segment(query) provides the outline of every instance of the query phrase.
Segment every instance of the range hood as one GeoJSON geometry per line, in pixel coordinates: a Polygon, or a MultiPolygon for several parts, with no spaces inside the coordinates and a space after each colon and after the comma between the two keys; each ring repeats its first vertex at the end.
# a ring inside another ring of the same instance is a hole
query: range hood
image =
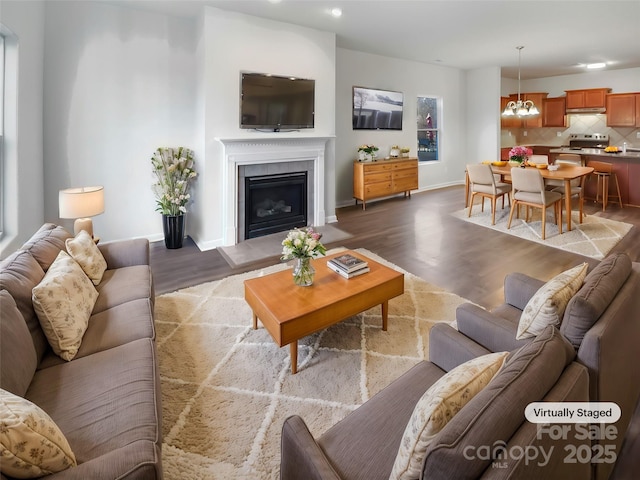
{"type": "Polygon", "coordinates": [[[606,109],[603,107],[587,107],[583,108],[567,108],[566,111],[567,114],[601,114],[606,112],[606,109]]]}

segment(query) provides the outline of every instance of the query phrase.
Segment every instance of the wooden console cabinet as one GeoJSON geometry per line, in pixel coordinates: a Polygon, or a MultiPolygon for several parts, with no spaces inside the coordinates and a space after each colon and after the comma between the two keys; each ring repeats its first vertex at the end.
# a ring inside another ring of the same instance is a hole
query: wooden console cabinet
{"type": "Polygon", "coordinates": [[[353,167],[353,195],[356,201],[361,200],[363,209],[366,209],[366,201],[376,198],[384,197],[399,193],[410,196],[411,190],[418,190],[418,160],[414,157],[383,160],[372,162],[361,162],[355,161],[353,167]]]}

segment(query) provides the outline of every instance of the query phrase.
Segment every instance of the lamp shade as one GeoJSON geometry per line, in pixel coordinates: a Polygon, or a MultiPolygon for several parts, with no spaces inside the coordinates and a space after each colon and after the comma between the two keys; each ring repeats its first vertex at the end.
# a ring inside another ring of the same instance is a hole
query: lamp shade
{"type": "Polygon", "coordinates": [[[91,187],[71,188],[59,191],[59,214],[60,218],[72,219],[95,216],[104,212],[104,190],[103,186],[95,186],[91,187]]]}

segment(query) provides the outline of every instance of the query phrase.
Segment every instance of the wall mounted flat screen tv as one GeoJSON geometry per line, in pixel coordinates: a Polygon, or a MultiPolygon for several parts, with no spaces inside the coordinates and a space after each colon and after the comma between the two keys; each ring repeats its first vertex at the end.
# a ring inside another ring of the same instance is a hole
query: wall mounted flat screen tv
{"type": "Polygon", "coordinates": [[[402,130],[403,100],[403,94],[399,92],[353,86],[353,114],[352,121],[354,130],[358,129],[377,130],[402,130]]]}
{"type": "Polygon", "coordinates": [[[314,128],[315,86],[315,80],[256,73],[241,73],[240,127],[247,129],[266,129],[274,131],[310,128],[314,128]]]}

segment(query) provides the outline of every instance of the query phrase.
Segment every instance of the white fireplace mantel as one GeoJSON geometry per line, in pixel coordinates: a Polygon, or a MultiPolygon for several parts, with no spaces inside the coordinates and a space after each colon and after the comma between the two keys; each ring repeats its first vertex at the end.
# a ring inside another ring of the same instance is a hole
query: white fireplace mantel
{"type": "Polygon", "coordinates": [[[223,223],[224,245],[228,246],[237,244],[239,240],[238,225],[238,170],[241,165],[255,165],[273,163],[313,161],[314,169],[312,195],[313,193],[313,214],[311,220],[312,226],[321,226],[325,224],[324,179],[325,146],[330,137],[280,137],[276,138],[215,138],[224,146],[223,183],[223,223]]]}

